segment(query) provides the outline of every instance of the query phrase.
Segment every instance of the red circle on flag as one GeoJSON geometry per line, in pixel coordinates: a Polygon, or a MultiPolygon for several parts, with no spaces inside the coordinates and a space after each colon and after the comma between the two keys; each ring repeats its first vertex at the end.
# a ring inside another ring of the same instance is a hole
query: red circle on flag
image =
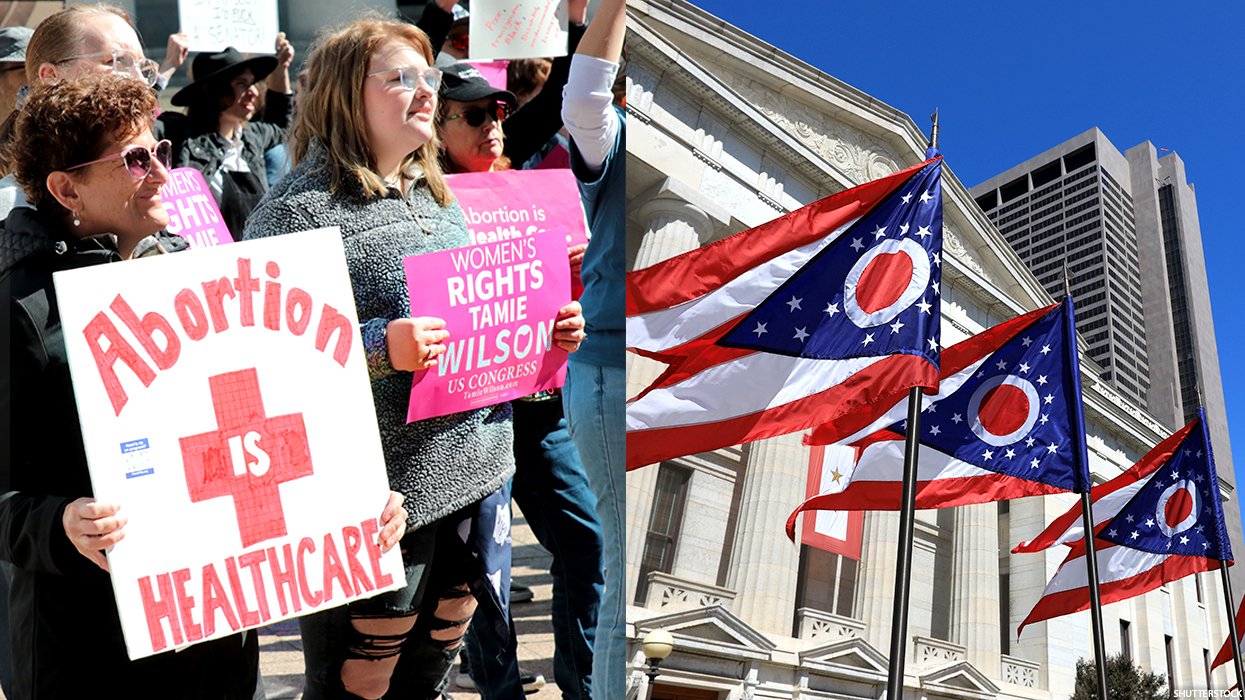
{"type": "Polygon", "coordinates": [[[1164,516],[1168,525],[1174,528],[1180,524],[1192,513],[1194,504],[1188,490],[1183,488],[1176,491],[1166,502],[1163,507],[1164,516]]]}
{"type": "Polygon", "coordinates": [[[1169,485],[1158,499],[1155,515],[1158,527],[1168,538],[1190,528],[1196,523],[1199,511],[1198,496],[1191,482],[1186,479],[1169,485]]]}
{"type": "Polygon", "coordinates": [[[1010,435],[1020,429],[1028,419],[1031,409],[1029,398],[1024,390],[1011,384],[999,384],[987,392],[978,409],[978,415],[982,426],[991,433],[998,436],[1010,435]]]}
{"type": "Polygon", "coordinates": [[[879,254],[872,259],[861,274],[855,294],[857,303],[861,310],[870,314],[888,307],[896,303],[907,289],[912,279],[914,267],[911,257],[903,252],[879,254]]]}

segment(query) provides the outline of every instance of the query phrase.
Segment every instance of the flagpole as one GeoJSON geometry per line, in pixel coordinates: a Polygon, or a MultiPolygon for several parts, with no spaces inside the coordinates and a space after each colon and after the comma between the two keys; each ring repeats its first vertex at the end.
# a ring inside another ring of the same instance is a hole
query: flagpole
{"type": "Polygon", "coordinates": [[[906,427],[904,467],[895,589],[891,631],[887,699],[892,700],[903,697],[904,677],[904,664],[906,649],[908,602],[910,589],[917,474],[917,460],[919,449],[919,432],[921,387],[910,389],[906,427]]]}
{"type": "MultiPolygon", "coordinates": [[[[914,534],[917,475],[917,462],[919,451],[919,431],[922,388],[914,387],[909,391],[906,427],[904,469],[900,513],[899,535],[891,632],[888,677],[888,700],[895,700],[903,697],[908,608],[911,577],[911,563],[914,534]]],[[[933,122],[929,147],[936,149],[939,129],[937,107],[931,118],[933,122]]]]}
{"type": "Polygon", "coordinates": [[[1096,555],[1096,549],[1092,515],[1092,503],[1090,494],[1087,490],[1081,494],[1082,515],[1086,546],[1086,562],[1091,608],[1091,617],[1099,698],[1107,699],[1106,659],[1096,555]]]}
{"type": "Polygon", "coordinates": [[[1220,569],[1222,584],[1225,596],[1225,606],[1227,611],[1229,628],[1229,636],[1233,653],[1234,665],[1238,687],[1245,688],[1245,667],[1243,667],[1238,632],[1236,624],[1235,612],[1232,608],[1233,596],[1227,562],[1220,559],[1220,569]]]}
{"type": "MultiPolygon", "coordinates": [[[[1107,700],[1107,668],[1098,573],[1097,567],[1095,535],[1092,512],[1091,484],[1085,484],[1085,490],[1080,494],[1082,510],[1082,522],[1086,545],[1086,566],[1091,607],[1091,625],[1094,647],[1097,686],[1099,700],[1107,700]]],[[[1074,311],[1067,318],[1065,329],[1068,340],[1068,346],[1074,353],[1079,352],[1076,335],[1074,311]]],[[[1065,304],[1069,307],[1073,306],[1068,265],[1066,258],[1063,265],[1065,304]]],[[[1087,462],[1083,434],[1081,444],[1076,448],[1087,462]]],[[[1078,422],[1083,431],[1084,422],[1082,417],[1078,422]]],[[[1075,366],[1079,369],[1079,361],[1075,366]]]]}

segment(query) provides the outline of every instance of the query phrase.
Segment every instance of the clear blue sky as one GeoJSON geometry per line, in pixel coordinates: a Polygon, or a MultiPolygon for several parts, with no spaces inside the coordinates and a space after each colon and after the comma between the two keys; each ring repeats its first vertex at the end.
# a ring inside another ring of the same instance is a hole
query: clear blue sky
{"type": "Polygon", "coordinates": [[[1241,227],[1245,196],[1237,170],[1245,164],[1245,2],[1150,2],[875,2],[835,3],[807,0],[768,3],[755,0],[692,0],[708,12],[910,115],[927,134],[934,106],[940,109],[940,147],[953,171],[968,188],[1095,125],[1122,151],[1144,141],[1178,152],[1196,189],[1238,485],[1245,488],[1245,336],[1238,309],[1245,292],[1245,237],[1241,227]]]}

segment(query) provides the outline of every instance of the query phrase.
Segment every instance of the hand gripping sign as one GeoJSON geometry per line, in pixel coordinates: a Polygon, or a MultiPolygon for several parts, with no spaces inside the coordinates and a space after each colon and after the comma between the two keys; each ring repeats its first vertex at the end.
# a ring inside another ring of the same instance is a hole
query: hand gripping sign
{"type": "Polygon", "coordinates": [[[558,309],[570,302],[568,261],[563,230],[555,229],[517,239],[404,258],[413,316],[432,316],[444,319],[450,336],[436,367],[415,373],[408,411],[408,422],[484,407],[559,386],[564,384],[567,354],[551,342],[558,309]]]}
{"type": "Polygon", "coordinates": [[[128,521],[125,538],[108,555],[127,650],[133,659],[342,604],[401,586],[404,579],[398,550],[382,555],[377,545],[379,518],[389,491],[350,284],[337,228],[56,273],[55,282],[95,498],[119,504],[128,521]]]}

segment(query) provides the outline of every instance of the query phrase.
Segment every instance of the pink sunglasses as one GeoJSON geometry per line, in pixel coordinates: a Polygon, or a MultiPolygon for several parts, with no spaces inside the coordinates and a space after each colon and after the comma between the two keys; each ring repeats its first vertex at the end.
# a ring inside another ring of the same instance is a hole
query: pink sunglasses
{"type": "Polygon", "coordinates": [[[170,167],[171,153],[171,140],[162,140],[156,144],[154,150],[147,147],[138,145],[130,146],[117,153],[95,160],[73,166],[65,169],[66,172],[96,164],[117,159],[122,159],[129,174],[136,180],[141,180],[148,176],[152,167],[153,156],[163,164],[166,169],[170,167]]]}

